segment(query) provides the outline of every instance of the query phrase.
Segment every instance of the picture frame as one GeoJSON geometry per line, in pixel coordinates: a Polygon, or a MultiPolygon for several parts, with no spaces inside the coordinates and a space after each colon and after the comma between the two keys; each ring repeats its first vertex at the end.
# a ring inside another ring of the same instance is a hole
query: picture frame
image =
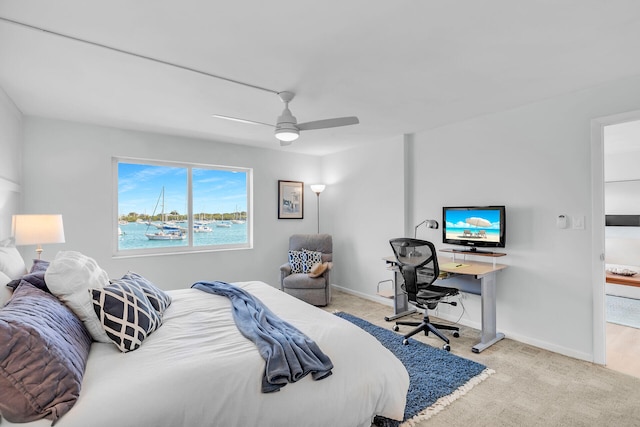
{"type": "Polygon", "coordinates": [[[303,219],[304,205],[304,183],[299,181],[278,180],[278,219],[303,219]]]}

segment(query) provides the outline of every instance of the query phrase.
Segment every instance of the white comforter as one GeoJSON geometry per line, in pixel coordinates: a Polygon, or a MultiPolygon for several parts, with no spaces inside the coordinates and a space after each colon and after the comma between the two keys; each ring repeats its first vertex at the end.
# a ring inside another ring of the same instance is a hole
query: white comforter
{"type": "MultiPolygon", "coordinates": [[[[85,374],[80,398],[72,410],[60,419],[56,426],[63,427],[135,426],[200,427],[208,426],[319,427],[369,427],[373,416],[377,415],[402,420],[409,380],[404,365],[374,338],[349,322],[307,304],[261,282],[244,282],[237,284],[258,297],[277,315],[291,323],[314,340],[334,364],[333,376],[315,382],[310,375],[296,383],[288,384],[278,392],[266,394],[260,392],[264,363],[253,343],[240,335],[232,319],[229,299],[193,289],[168,291],[174,300],[165,313],[162,327],[149,336],[138,350],[124,354],[111,344],[93,343],[85,374]]],[[[45,426],[51,423],[47,420],[40,420],[23,426],[45,426]]],[[[3,419],[1,426],[13,425],[3,419]]]]}

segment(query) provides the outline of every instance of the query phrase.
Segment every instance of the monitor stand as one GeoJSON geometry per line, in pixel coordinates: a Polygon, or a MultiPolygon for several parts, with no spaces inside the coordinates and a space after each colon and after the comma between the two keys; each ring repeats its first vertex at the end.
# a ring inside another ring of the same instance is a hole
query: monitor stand
{"type": "Polygon", "coordinates": [[[477,248],[473,247],[472,248],[461,250],[459,251],[462,252],[468,252],[474,254],[479,254],[492,255],[495,253],[491,251],[479,250],[477,248]]]}

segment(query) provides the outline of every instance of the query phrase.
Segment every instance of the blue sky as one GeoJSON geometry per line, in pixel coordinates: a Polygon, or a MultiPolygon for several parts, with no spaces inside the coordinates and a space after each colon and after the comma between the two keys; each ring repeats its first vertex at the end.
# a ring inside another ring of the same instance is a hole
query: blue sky
{"type": "MultiPolygon", "coordinates": [[[[125,215],[131,212],[152,215],[164,186],[165,213],[176,211],[184,215],[187,210],[187,168],[179,167],[149,165],[119,162],[118,167],[118,209],[119,215],[125,215]]],[[[195,212],[217,213],[234,212],[237,206],[238,211],[247,211],[247,189],[246,185],[247,173],[222,170],[198,168],[193,167],[193,208],[195,212]]],[[[156,213],[160,213],[161,208],[159,204],[156,213]]]]}

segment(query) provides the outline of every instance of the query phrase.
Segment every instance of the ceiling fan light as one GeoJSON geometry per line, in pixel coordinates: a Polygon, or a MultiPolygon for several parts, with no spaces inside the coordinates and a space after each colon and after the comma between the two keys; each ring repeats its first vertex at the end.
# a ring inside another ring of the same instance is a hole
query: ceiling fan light
{"type": "Polygon", "coordinates": [[[299,136],[299,131],[293,126],[288,126],[280,126],[276,129],[275,134],[276,138],[281,141],[288,142],[295,141],[299,136]]]}

